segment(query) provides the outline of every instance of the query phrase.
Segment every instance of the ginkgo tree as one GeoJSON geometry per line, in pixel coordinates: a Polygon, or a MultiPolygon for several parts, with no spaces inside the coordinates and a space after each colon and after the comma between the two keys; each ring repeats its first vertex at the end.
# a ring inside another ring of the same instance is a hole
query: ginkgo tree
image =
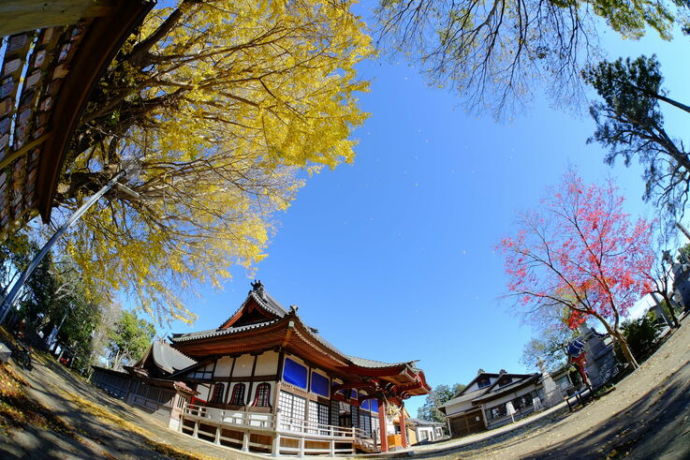
{"type": "Polygon", "coordinates": [[[623,355],[632,368],[637,368],[638,364],[619,328],[621,319],[635,302],[652,290],[648,275],[654,261],[651,241],[653,223],[644,219],[633,220],[623,209],[623,198],[618,193],[616,186],[610,181],[602,185],[586,185],[574,171],[565,174],[559,187],[548,194],[537,211],[525,213],[520,217],[517,235],[503,240],[499,246],[505,257],[505,267],[509,279],[508,290],[522,306],[530,307],[538,313],[548,308],[568,310],[568,326],[573,329],[591,318],[597,319],[619,346],[623,355]]]}
{"type": "Polygon", "coordinates": [[[266,0],[181,0],[175,7],[155,10],[112,62],[91,97],[72,144],[68,164],[57,191],[55,218],[67,215],[120,170],[128,171],[124,179],[67,235],[62,248],[82,269],[88,293],[100,285],[127,292],[146,310],[161,320],[194,318],[179,295],[199,282],[221,283],[233,265],[251,266],[262,259],[273,228],[274,212],[286,209],[309,173],[354,160],[354,142],[351,138],[352,129],[363,122],[367,115],[358,108],[356,95],[368,86],[356,78],[355,65],[373,52],[363,22],[350,11],[351,1],[296,0],[289,2],[266,0]]]}

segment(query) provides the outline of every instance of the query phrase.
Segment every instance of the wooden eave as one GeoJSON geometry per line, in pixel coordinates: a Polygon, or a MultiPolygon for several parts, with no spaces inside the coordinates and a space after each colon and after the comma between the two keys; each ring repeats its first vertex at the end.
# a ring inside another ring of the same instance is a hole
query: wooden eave
{"type": "Polygon", "coordinates": [[[516,383],[518,383],[512,380],[512,379],[516,379],[521,380],[529,379],[535,376],[535,374],[511,374],[506,373],[498,375],[500,376],[489,386],[485,388],[487,393],[491,392],[494,388],[498,386],[499,388],[516,383]],[[512,381],[504,386],[499,386],[500,381],[506,377],[510,377],[512,381]]]}
{"type": "MultiPolygon", "coordinates": [[[[474,379],[470,381],[462,391],[455,396],[456,398],[461,396],[467,393],[468,389],[481,377],[483,376],[490,377],[497,377],[501,374],[493,373],[488,373],[485,372],[477,374],[474,379]]],[[[491,385],[489,385],[489,386],[481,388],[480,389],[474,391],[483,391],[488,389],[491,385]]]]}
{"type": "Polygon", "coordinates": [[[112,2],[112,15],[93,18],[80,46],[71,63],[69,76],[65,81],[56,99],[50,122],[50,134],[46,139],[40,156],[36,181],[37,202],[36,206],[44,222],[49,222],[54,196],[72,136],[77,127],[90,95],[98,80],[132,31],[139,25],[155,3],[145,0],[117,0],[112,2]]]}
{"type": "Polygon", "coordinates": [[[172,345],[176,349],[193,358],[202,358],[209,355],[230,355],[246,353],[255,353],[259,351],[273,349],[284,349],[297,355],[326,370],[337,372],[347,364],[345,358],[322,344],[313,338],[308,329],[295,315],[290,314],[272,324],[258,328],[250,329],[230,334],[204,338],[182,342],[177,342],[172,345]]]}
{"type": "Polygon", "coordinates": [[[507,394],[517,391],[529,385],[538,381],[538,375],[533,376],[535,377],[529,378],[513,387],[502,390],[500,389],[493,394],[489,393],[485,393],[472,400],[472,405],[477,405],[495,400],[503,397],[507,394]]]}
{"type": "Polygon", "coordinates": [[[295,314],[291,313],[273,324],[228,334],[173,343],[173,347],[190,357],[198,359],[210,356],[235,355],[273,349],[281,349],[305,359],[313,366],[318,367],[347,382],[357,382],[358,386],[365,385],[368,378],[375,378],[399,386],[410,395],[425,394],[430,390],[424,379],[423,372],[412,370],[409,364],[398,364],[390,366],[372,368],[354,365],[345,355],[323,343],[295,314]]]}
{"type": "Polygon", "coordinates": [[[278,315],[265,309],[254,297],[252,292],[238,310],[217,329],[224,330],[230,328],[236,323],[245,315],[251,313],[256,313],[268,320],[277,319],[278,315]]]}
{"type": "Polygon", "coordinates": [[[210,355],[228,355],[249,353],[281,346],[289,340],[289,318],[288,317],[266,326],[223,335],[213,336],[185,341],[173,342],[172,347],[194,359],[202,359],[210,355]]]}

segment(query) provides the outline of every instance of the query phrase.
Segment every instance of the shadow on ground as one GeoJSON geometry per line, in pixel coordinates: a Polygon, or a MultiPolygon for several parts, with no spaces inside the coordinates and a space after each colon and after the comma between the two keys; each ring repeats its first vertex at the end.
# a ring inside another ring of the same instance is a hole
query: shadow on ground
{"type": "Polygon", "coordinates": [[[629,455],[635,458],[656,458],[657,451],[661,446],[673,452],[671,457],[686,458],[690,457],[690,422],[687,417],[690,412],[690,374],[686,366],[675,373],[663,384],[647,393],[627,409],[612,416],[607,422],[594,427],[588,432],[555,445],[548,449],[527,457],[531,459],[554,458],[568,458],[587,459],[610,458],[629,455]],[[668,449],[670,443],[676,443],[679,449],[668,449]]]}

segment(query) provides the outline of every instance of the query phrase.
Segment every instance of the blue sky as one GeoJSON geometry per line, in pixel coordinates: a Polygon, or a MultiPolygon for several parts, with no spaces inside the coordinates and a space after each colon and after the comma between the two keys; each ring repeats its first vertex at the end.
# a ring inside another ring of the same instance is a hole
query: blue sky
{"type": "MultiPolygon", "coordinates": [[[[429,87],[416,69],[403,62],[376,60],[360,65],[361,78],[372,80],[371,91],[361,96],[361,106],[372,116],[354,136],[359,140],[356,162],[312,177],[288,211],[277,216],[278,230],[268,249],[269,257],[258,266],[255,277],[263,281],[268,291],[285,306],[297,304],[302,318],[345,353],[383,361],[418,360],[431,385],[467,383],[479,369],[525,371],[519,363],[522,348],[532,335],[508,301],[500,301],[505,289],[503,261],[493,249],[502,237],[512,234],[516,212],[534,207],[546,186],[556,184],[568,165],[576,166],[587,181],[614,176],[627,197],[629,211],[650,216],[651,210],[641,203],[642,187],[639,168],[606,167],[600,146],[584,142],[595,130],[589,116],[558,112],[541,98],[510,122],[497,123],[490,117],[475,117],[464,112],[457,96],[446,90],[429,87]]],[[[690,102],[690,90],[687,86],[688,38],[678,35],[673,44],[650,37],[641,41],[624,41],[607,31],[603,40],[610,57],[658,53],[671,97],[690,102]]],[[[234,270],[235,277],[220,291],[203,287],[200,298],[190,300],[190,307],[200,318],[191,327],[175,322],[168,331],[183,332],[216,327],[237,308],[248,292],[250,279],[244,271],[234,270]]],[[[687,117],[669,117],[667,127],[672,134],[687,130],[687,117]]],[[[423,397],[410,399],[406,405],[414,416],[423,397]]]]}

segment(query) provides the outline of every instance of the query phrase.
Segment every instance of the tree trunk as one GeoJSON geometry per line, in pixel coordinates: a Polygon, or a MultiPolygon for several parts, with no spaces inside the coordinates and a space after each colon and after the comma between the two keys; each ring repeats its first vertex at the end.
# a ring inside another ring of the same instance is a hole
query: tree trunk
{"type": "Polygon", "coordinates": [[[625,337],[618,331],[611,331],[614,338],[620,347],[624,357],[628,363],[632,366],[633,370],[638,369],[639,365],[632,353],[625,337]]]}
{"type": "MultiPolygon", "coordinates": [[[[679,328],[680,324],[677,318],[675,313],[674,306],[675,302],[670,298],[667,293],[659,292],[666,303],[668,307],[674,328],[679,328]]],[[[664,307],[660,305],[660,309],[664,307]]]]}
{"type": "MultiPolygon", "coordinates": [[[[638,369],[639,365],[632,353],[627,342],[625,338],[618,330],[616,326],[612,326],[601,316],[593,312],[593,316],[599,320],[618,345],[620,346],[621,350],[626,361],[632,366],[633,370],[638,369]]],[[[617,326],[618,321],[616,321],[617,326]]]]}

